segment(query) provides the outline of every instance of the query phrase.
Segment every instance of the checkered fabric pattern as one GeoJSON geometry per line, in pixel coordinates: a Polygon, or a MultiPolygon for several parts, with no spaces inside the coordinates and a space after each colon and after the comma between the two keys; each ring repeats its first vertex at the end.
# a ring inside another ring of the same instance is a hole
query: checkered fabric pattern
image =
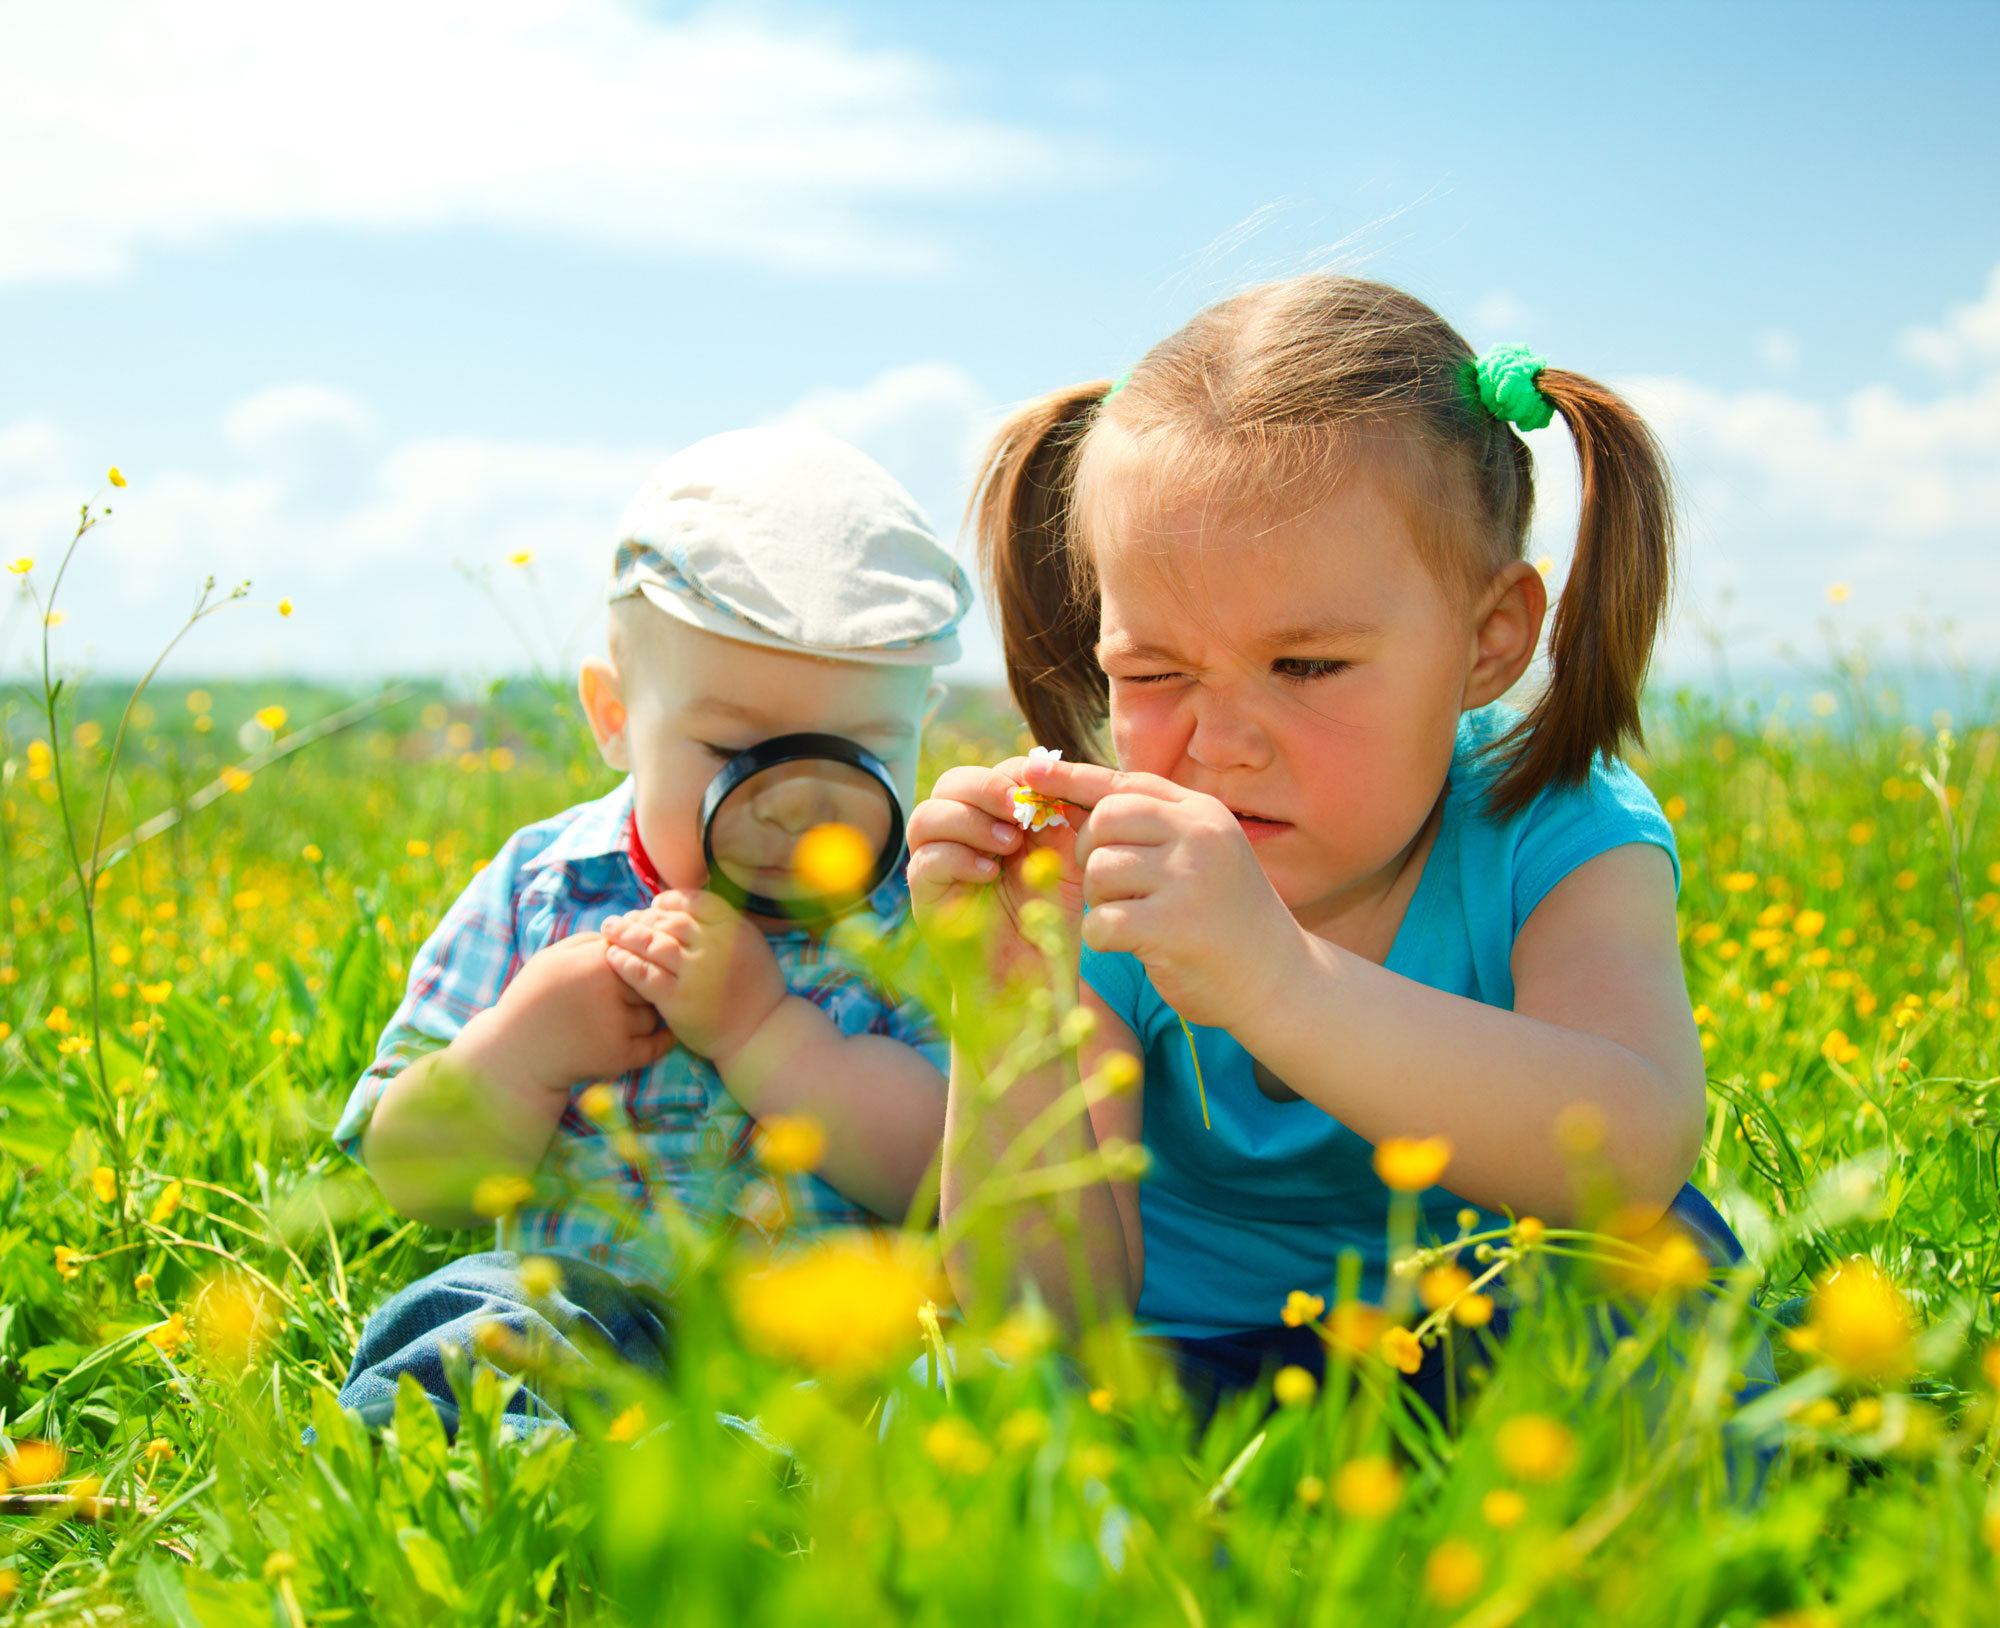
{"type": "MultiPolygon", "coordinates": [[[[869,1223],[873,1218],[813,1175],[787,1177],[781,1190],[760,1172],[750,1152],[754,1123],[727,1092],[710,1063],[677,1046],[660,1063],[612,1082],[621,1111],[606,1127],[592,1122],[578,1107],[579,1086],[559,1123],[543,1172],[558,1174],[569,1200],[525,1207],[497,1229],[500,1248],[583,1257],[633,1282],[661,1282],[666,1272],[665,1228],[679,1217],[705,1230],[734,1216],[763,1229],[869,1223]]],[[[468,885],[411,965],[406,995],[379,1040],[375,1060],[356,1084],[333,1135],[355,1158],[362,1134],[388,1080],[425,1054],[446,1046],[472,1016],[491,1006],[526,960],[543,947],[651,902],[625,847],[633,792],[629,780],[614,792],[518,831],[468,885]]],[[[843,1032],[880,1034],[913,1046],[943,1072],[949,1049],[930,1011],[881,987],[830,943],[799,929],[770,937],[789,989],[822,1007],[843,1032]]],[[[869,899],[868,908],[886,930],[907,914],[907,884],[899,870],[869,899]]]]}

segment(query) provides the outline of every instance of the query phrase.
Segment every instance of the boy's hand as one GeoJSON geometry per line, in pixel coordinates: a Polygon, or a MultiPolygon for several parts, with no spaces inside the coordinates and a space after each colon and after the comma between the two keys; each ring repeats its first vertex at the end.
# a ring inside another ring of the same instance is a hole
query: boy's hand
{"type": "Polygon", "coordinates": [[[466,1066],[486,1078],[519,1082],[563,1094],[579,1084],[610,1079],[657,1062],[676,1043],[672,1031],[661,1026],[656,1009],[606,966],[603,935],[581,932],[547,946],[527,959],[494,1006],[471,1020],[453,1046],[466,1066]]]}
{"type": "Polygon", "coordinates": [[[1018,756],[991,768],[972,766],[953,768],[939,777],[931,796],[914,810],[907,829],[910,852],[908,874],[913,912],[920,927],[927,929],[990,888],[1008,926],[1005,940],[995,947],[1002,974],[1018,959],[1035,954],[1018,933],[1021,907],[1038,892],[1023,871],[1023,862],[1034,852],[1049,850],[1060,863],[1060,879],[1050,896],[1073,925],[1083,910],[1074,825],[1048,826],[1030,835],[1013,821],[1014,789],[1025,782],[1028,759],[1018,756]]]}
{"type": "Polygon", "coordinates": [[[606,958],[612,971],[640,998],[650,1002],[687,1048],[723,1068],[789,994],[776,959],[763,933],[719,895],[702,890],[660,893],[648,909],[605,921],[606,958]]]}

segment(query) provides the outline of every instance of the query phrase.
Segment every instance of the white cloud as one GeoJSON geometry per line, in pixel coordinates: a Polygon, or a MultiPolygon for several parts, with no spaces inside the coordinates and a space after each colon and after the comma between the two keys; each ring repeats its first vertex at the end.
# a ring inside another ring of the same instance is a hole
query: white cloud
{"type": "Polygon", "coordinates": [[[1509,291],[1495,290],[1487,293],[1471,307],[1468,326],[1479,343],[1519,342],[1521,334],[1532,325],[1534,313],[1522,300],[1509,291]]]}
{"type": "MultiPolygon", "coordinates": [[[[176,659],[182,671],[310,672],[340,675],[564,670],[601,640],[601,597],[614,521],[652,462],[672,448],[542,444],[473,437],[432,437],[379,446],[374,415],[364,401],[307,381],[260,390],[223,415],[224,442],[239,458],[233,471],[136,471],[111,520],[90,535],[64,593],[69,616],[57,638],[63,659],[102,673],[136,672],[170,636],[207,575],[225,588],[250,579],[256,602],[201,630],[176,659]],[[296,614],[281,622],[269,608],[282,596],[296,601],[296,614]],[[507,563],[522,550],[534,557],[525,569],[507,563]]],[[[928,506],[949,542],[987,400],[967,373],[937,362],[895,367],[854,389],[814,391],[777,416],[819,424],[869,450],[928,506]]],[[[0,555],[32,554],[51,566],[74,520],[76,505],[102,482],[55,426],[33,420],[0,429],[0,555]]],[[[982,626],[967,628],[968,659],[991,679],[999,669],[982,626]]],[[[0,666],[19,665],[25,621],[17,616],[0,666]]]]}
{"type": "MultiPolygon", "coordinates": [[[[1983,337],[2000,304],[2000,270],[1983,301],[1955,309],[1940,327],[1918,329],[1932,358],[1957,372],[1929,395],[1915,396],[1884,383],[1867,383],[1830,402],[1782,388],[1720,389],[1684,376],[1615,381],[1662,438],[1680,483],[1681,545],[1677,611],[1660,654],[1663,672],[1699,678],[1710,669],[1705,632],[1721,630],[1745,667],[1770,667],[1781,648],[1823,662],[1822,625],[1830,615],[1843,640],[1861,638],[1901,661],[1901,634],[1910,632],[1927,660],[1942,659],[1946,635],[1977,666],[2000,664],[2000,345],[1983,337]],[[1826,590],[1838,581],[1852,594],[1830,607],[1826,590]]],[[[1537,458],[1538,506],[1529,554],[1553,556],[1557,585],[1565,574],[1575,537],[1578,485],[1572,445],[1560,421],[1526,437],[1537,458]]]]}
{"type": "Polygon", "coordinates": [[[248,229],[311,226],[377,230],[470,226],[539,232],[642,251],[706,253],[792,266],[919,272],[938,261],[937,243],[889,224],[881,207],[1076,175],[1076,155],[1031,132],[964,112],[961,91],[936,64],[907,51],[860,47],[831,28],[709,11],[663,21],[632,0],[349,0],[338,6],[271,5],[265,0],[69,0],[12,10],[0,59],[0,284],[118,275],[148,248],[206,243],[248,229]]]}
{"type": "Polygon", "coordinates": [[[1906,329],[1901,339],[1903,354],[1947,374],[1977,366],[2000,367],[2000,264],[1994,267],[1983,295],[1974,301],[1954,307],[1941,325],[1906,329]]]}
{"type": "Polygon", "coordinates": [[[1754,342],[1755,353],[1766,368],[1775,373],[1788,373],[1796,367],[1800,358],[1800,348],[1796,336],[1784,329],[1769,329],[1758,334],[1754,342]]]}

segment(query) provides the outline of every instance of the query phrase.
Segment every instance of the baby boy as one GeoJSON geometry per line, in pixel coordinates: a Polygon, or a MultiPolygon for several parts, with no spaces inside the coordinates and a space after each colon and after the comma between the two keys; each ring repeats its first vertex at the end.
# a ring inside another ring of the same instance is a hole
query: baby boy
{"type": "MultiPolygon", "coordinates": [[[[404,998],[334,1132],[401,1214],[438,1226],[470,1227],[500,1209],[499,1250],[458,1260],[402,1291],[370,1319],[341,1401],[375,1423],[390,1416],[398,1374],[412,1372],[455,1429],[442,1346],[468,1348],[490,1323],[548,1343],[605,1343],[641,1363],[663,1360],[668,1333],[657,1216],[669,1207],[702,1223],[731,1214],[803,1227],[903,1216],[942,1135],[946,1049],[929,1013],[876,987],[819,933],[741,912],[708,888],[699,808],[722,764],[759,741],[804,731],[856,741],[889,770],[905,808],[914,794],[920,730],[939,696],[932,669],[953,659],[969,586],[908,495],[865,455],[813,431],[762,428],[713,436],[656,469],[621,521],[610,595],[609,659],[583,665],[580,696],[603,758],[629,776],[614,792],[517,832],[466,888],[416,958],[404,998]],[[816,1173],[788,1179],[781,1203],[755,1170],[753,1122],[776,1114],[808,1116],[825,1128],[816,1173]]],[[[908,907],[900,866],[864,904],[887,924],[908,907]]],[[[554,1411],[530,1385],[509,1405],[532,1416],[554,1411]]]]}

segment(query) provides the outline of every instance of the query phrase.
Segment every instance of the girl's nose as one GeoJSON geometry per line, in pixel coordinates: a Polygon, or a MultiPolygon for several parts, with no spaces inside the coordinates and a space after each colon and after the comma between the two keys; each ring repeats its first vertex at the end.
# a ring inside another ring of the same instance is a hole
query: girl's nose
{"type": "Polygon", "coordinates": [[[1213,772],[1264,768],[1271,762],[1271,741],[1263,727],[1249,711],[1225,697],[1209,694],[1196,696],[1190,703],[1193,724],[1185,749],[1188,759],[1213,772]]]}

